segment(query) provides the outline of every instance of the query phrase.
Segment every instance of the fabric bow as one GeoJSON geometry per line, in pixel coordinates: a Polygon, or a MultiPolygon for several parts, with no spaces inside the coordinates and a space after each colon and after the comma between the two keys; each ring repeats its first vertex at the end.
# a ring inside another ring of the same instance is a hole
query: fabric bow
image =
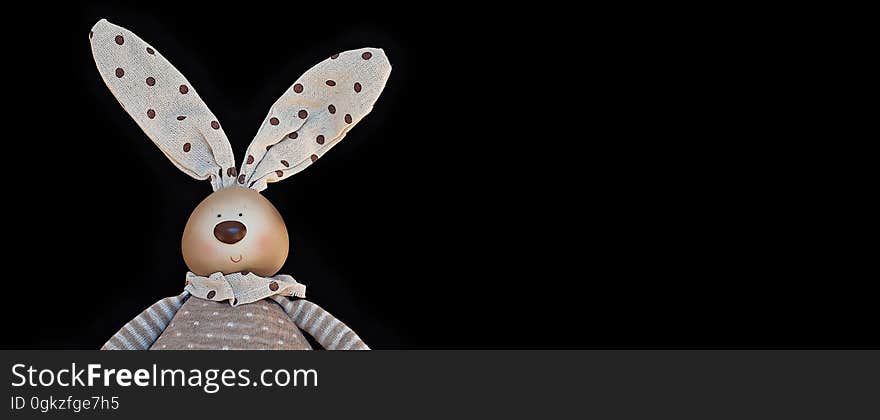
{"type": "Polygon", "coordinates": [[[228,300],[233,307],[258,301],[273,296],[294,296],[305,299],[306,286],[299,283],[289,275],[277,275],[273,277],[262,277],[252,273],[233,273],[224,275],[220,272],[214,273],[207,277],[199,276],[191,272],[187,272],[185,290],[198,298],[220,302],[228,300]]]}

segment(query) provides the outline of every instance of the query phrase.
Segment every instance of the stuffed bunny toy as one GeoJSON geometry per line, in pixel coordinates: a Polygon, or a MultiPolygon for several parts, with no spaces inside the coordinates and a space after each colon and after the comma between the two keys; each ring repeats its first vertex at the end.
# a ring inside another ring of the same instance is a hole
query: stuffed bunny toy
{"type": "Polygon", "coordinates": [[[382,49],[366,48],[336,53],[307,71],[274,103],[251,143],[240,169],[236,169],[232,148],[218,120],[200,98],[192,84],[153,47],[132,32],[101,19],[89,33],[93,55],[101,77],[122,106],[174,165],[195,179],[209,180],[214,192],[197,205],[184,228],[181,253],[188,268],[183,294],[158,301],[125,325],[101,347],[107,350],[155,350],[312,349],[300,330],[308,332],[324,349],[369,349],[350,328],[318,306],[304,299],[306,287],[287,275],[276,275],[288,256],[289,238],[283,219],[273,205],[259,193],[270,184],[288,178],[312,164],[345,136],[372,108],[390,75],[391,66],[382,49]]]}

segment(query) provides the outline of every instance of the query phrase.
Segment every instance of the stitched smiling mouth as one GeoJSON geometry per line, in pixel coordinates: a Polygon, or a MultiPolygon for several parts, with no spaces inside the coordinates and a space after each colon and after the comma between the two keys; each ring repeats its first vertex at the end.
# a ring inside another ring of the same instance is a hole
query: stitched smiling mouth
{"type": "Polygon", "coordinates": [[[230,257],[230,259],[233,263],[237,263],[241,261],[243,257],[241,256],[243,255],[239,255],[238,259],[237,260],[232,257],[230,257]]]}

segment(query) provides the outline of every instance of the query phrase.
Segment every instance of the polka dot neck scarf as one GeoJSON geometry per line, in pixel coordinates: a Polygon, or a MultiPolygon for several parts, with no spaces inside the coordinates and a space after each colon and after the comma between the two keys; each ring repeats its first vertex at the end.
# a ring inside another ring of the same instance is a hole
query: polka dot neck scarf
{"type": "Polygon", "coordinates": [[[236,169],[232,148],[219,121],[202,100],[194,87],[157,49],[126,29],[101,19],[92,29],[89,35],[93,56],[100,74],[107,86],[124,108],[148,136],[179,169],[196,179],[209,180],[214,190],[236,185],[263,191],[269,183],[279,181],[299,172],[313,163],[344,137],[346,133],[370,111],[384,88],[391,70],[390,64],[382,49],[366,48],[333,54],[304,73],[273,105],[247,150],[240,168],[236,169]]]}
{"type": "Polygon", "coordinates": [[[212,274],[208,277],[199,276],[189,271],[186,276],[186,283],[185,290],[196,297],[219,302],[228,301],[233,307],[258,301],[273,296],[294,296],[305,299],[306,286],[298,282],[288,275],[278,275],[270,278],[262,277],[252,273],[233,273],[226,275],[219,272],[212,274]]]}

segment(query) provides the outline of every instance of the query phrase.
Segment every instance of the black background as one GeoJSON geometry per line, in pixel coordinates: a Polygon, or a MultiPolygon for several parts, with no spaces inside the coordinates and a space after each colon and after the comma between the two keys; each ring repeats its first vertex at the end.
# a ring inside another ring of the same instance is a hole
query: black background
{"type": "Polygon", "coordinates": [[[828,121],[805,113],[817,88],[805,89],[809,76],[788,69],[798,42],[775,43],[739,26],[713,33],[717,15],[685,26],[652,19],[653,10],[568,10],[548,4],[498,10],[451,3],[390,6],[312,2],[81,4],[66,1],[64,5],[29,4],[5,24],[5,140],[8,279],[4,283],[4,348],[97,348],[129,319],[160,298],[180,293],[185,271],[178,242],[190,210],[212,190],[179,171],[156,149],[106,89],[92,62],[87,33],[100,17],[127,28],[157,47],[189,79],[223,125],[239,160],[272,102],[305,70],[332,53],[365,46],[383,47],[395,68],[375,110],[318,164],[264,192],[287,220],[293,253],[282,270],[308,285],[310,298],[350,325],[374,348],[817,347],[877,347],[874,280],[856,268],[871,257],[856,216],[869,196],[856,192],[840,158],[831,149],[836,137],[824,130],[828,121]]]}

